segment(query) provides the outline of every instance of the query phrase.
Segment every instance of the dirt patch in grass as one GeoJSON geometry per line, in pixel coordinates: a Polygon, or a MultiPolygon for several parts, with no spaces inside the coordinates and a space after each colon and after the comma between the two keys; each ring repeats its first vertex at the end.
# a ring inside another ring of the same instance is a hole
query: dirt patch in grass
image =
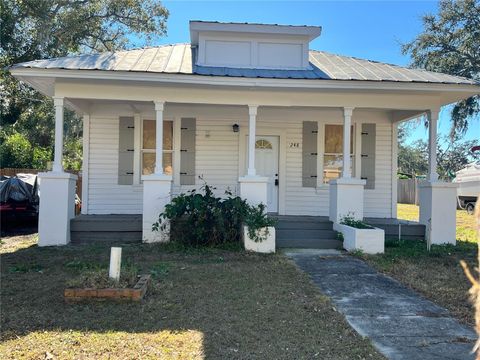
{"type": "Polygon", "coordinates": [[[145,300],[140,303],[96,303],[66,304],[63,300],[63,290],[67,281],[91,267],[108,264],[109,249],[106,245],[72,246],[50,248],[26,247],[2,254],[1,324],[3,341],[0,345],[0,359],[23,359],[44,358],[46,354],[63,359],[135,358],[190,359],[289,359],[293,358],[324,359],[382,359],[367,340],[363,339],[349,327],[327,297],[323,296],[302,272],[281,255],[263,256],[238,251],[215,249],[208,250],[182,249],[169,245],[142,245],[123,245],[123,260],[138,266],[139,272],[152,275],[152,284],[145,300]],[[22,266],[36,263],[42,271],[11,272],[9,268],[22,266]]]}
{"type": "MultiPolygon", "coordinates": [[[[474,217],[463,211],[457,211],[457,246],[432,246],[430,253],[426,249],[426,244],[422,241],[386,241],[385,255],[361,256],[379,270],[393,277],[417,291],[432,301],[448,309],[459,320],[470,325],[474,325],[474,314],[472,306],[469,300],[468,290],[470,285],[460,265],[460,260],[465,260],[472,268],[476,263],[477,249],[474,217]]],[[[409,220],[418,220],[418,206],[398,204],[398,217],[409,220]]]]}
{"type": "Polygon", "coordinates": [[[85,270],[75,277],[66,281],[66,288],[92,288],[96,289],[113,288],[132,288],[138,282],[138,269],[134,266],[122,266],[121,275],[118,282],[109,278],[108,269],[85,270]]]}

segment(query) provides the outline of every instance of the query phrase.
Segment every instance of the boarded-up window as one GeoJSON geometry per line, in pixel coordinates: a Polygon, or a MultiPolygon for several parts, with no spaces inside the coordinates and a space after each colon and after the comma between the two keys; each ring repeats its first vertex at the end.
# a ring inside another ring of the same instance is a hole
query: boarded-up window
{"type": "Polygon", "coordinates": [[[362,134],[361,149],[361,178],[366,180],[366,189],[375,189],[375,159],[376,137],[376,124],[362,124],[362,129],[361,136],[362,134]]]}
{"type": "Polygon", "coordinates": [[[317,145],[318,125],[317,122],[305,121],[303,123],[303,128],[302,147],[303,151],[302,166],[302,187],[316,187],[317,183],[317,158],[318,154],[317,145]]]}
{"type": "Polygon", "coordinates": [[[180,185],[195,185],[195,149],[196,127],[196,123],[195,118],[181,118],[181,144],[180,167],[180,185]]]}
{"type": "MultiPolygon", "coordinates": [[[[330,182],[330,180],[339,178],[343,169],[343,125],[325,125],[325,140],[324,145],[323,168],[323,183],[326,184],[330,182]]],[[[354,149],[353,142],[354,136],[353,125],[351,128],[350,147],[351,159],[350,164],[351,168],[354,161],[354,149]]]]}
{"type": "MultiPolygon", "coordinates": [[[[143,120],[142,145],[142,159],[141,157],[142,165],[142,175],[147,175],[151,174],[155,171],[156,151],[156,120],[143,120]]],[[[173,121],[163,121],[163,169],[165,174],[171,175],[173,171],[172,167],[173,161],[172,157],[173,149],[173,121]]]]}
{"type": "Polygon", "coordinates": [[[134,117],[119,117],[119,143],[118,166],[118,185],[129,185],[133,184],[133,172],[134,150],[134,117]]]}

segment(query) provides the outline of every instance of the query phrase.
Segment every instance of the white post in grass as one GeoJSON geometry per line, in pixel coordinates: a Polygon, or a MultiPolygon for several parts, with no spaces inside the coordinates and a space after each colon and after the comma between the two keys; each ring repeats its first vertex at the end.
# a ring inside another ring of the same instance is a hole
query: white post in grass
{"type": "Polygon", "coordinates": [[[109,274],[109,278],[110,278],[118,282],[120,278],[121,260],[121,258],[122,248],[118,247],[112,247],[111,250],[110,263],[109,274]]]}

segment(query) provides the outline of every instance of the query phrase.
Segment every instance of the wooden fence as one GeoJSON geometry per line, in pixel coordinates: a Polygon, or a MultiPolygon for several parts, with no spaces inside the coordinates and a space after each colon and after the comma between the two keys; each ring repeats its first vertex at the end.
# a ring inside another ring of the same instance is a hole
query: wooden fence
{"type": "Polygon", "coordinates": [[[411,179],[397,179],[397,202],[407,204],[414,204],[419,205],[418,188],[418,184],[419,180],[415,178],[411,179]]]}
{"type": "MultiPolygon", "coordinates": [[[[17,174],[22,173],[37,174],[41,172],[45,172],[46,170],[31,169],[23,168],[1,168],[0,171],[0,176],[14,176],[17,174]]],[[[76,184],[76,192],[79,197],[82,198],[82,176],[81,172],[77,171],[69,170],[65,170],[68,172],[77,175],[78,177],[76,184]]]]}

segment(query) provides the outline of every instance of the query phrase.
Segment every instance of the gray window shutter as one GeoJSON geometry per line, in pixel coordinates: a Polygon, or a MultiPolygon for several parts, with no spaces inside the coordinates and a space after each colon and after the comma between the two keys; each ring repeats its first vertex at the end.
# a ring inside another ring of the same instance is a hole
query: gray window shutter
{"type": "Polygon", "coordinates": [[[302,149],[303,153],[302,166],[302,187],[317,187],[317,158],[318,154],[317,145],[318,125],[317,122],[305,121],[303,123],[303,128],[302,149]]]}
{"type": "Polygon", "coordinates": [[[180,170],[180,185],[195,185],[195,156],[196,122],[196,118],[181,118],[181,141],[180,170]]]}
{"type": "Polygon", "coordinates": [[[119,144],[118,167],[118,185],[129,185],[133,184],[133,173],[134,151],[134,117],[119,117],[119,144]]]}
{"type": "Polygon", "coordinates": [[[366,189],[375,189],[375,160],[376,138],[376,124],[368,124],[364,123],[366,124],[362,124],[361,139],[361,178],[366,180],[366,189]]]}

